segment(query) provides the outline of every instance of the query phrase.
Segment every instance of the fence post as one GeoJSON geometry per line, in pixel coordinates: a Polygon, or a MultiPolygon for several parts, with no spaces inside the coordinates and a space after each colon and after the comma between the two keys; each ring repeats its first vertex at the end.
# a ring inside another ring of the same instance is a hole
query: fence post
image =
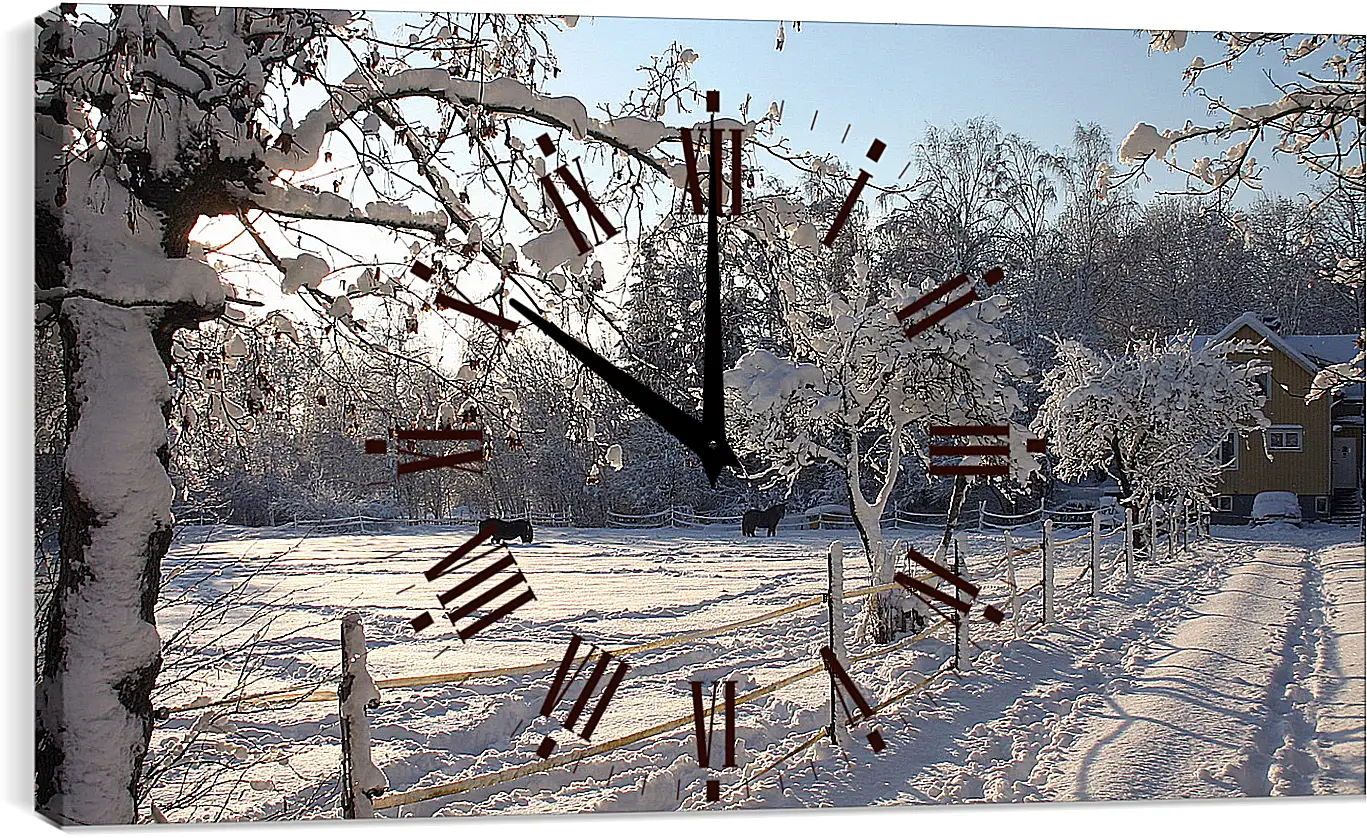
{"type": "MultiPolygon", "coordinates": [[[[838,541],[831,541],[828,553],[828,588],[826,597],[828,606],[828,627],[829,631],[828,644],[834,655],[843,664],[847,658],[845,646],[845,624],[843,604],[843,544],[838,541]]],[[[838,743],[839,724],[837,718],[837,709],[840,699],[837,689],[834,673],[827,673],[830,684],[830,716],[829,733],[833,743],[838,743]]]]}
{"type": "MultiPolygon", "coordinates": [[[[966,668],[970,660],[968,628],[969,624],[967,612],[961,612],[956,609],[954,613],[956,642],[955,657],[955,669],[960,671],[966,668]]],[[[964,578],[964,563],[960,548],[960,538],[956,537],[953,544],[954,556],[953,569],[956,576],[964,578]]],[[[956,585],[955,590],[956,601],[963,602],[965,598],[965,593],[962,588],[956,585]]]]}
{"type": "Polygon", "coordinates": [[[1042,570],[1043,604],[1043,622],[1048,623],[1054,621],[1054,554],[1053,521],[1046,518],[1043,529],[1042,570]]]}
{"type": "Polygon", "coordinates": [[[986,501],[980,499],[978,511],[978,522],[977,529],[980,533],[985,530],[985,513],[986,501]]]}
{"type": "Polygon", "coordinates": [[[1099,594],[1101,586],[1100,573],[1100,509],[1092,511],[1091,532],[1090,566],[1091,584],[1091,595],[1095,596],[1099,594]]]}
{"type": "Polygon", "coordinates": [[[1013,530],[1008,528],[1004,532],[1007,581],[1010,594],[1010,604],[1013,632],[1013,636],[1017,639],[1022,638],[1022,632],[1019,614],[1019,598],[1015,574],[1014,564],[1015,560],[1013,538],[1013,530]]]}
{"type": "Polygon", "coordinates": [[[1175,504],[1169,505],[1168,516],[1167,536],[1168,556],[1169,563],[1175,559],[1175,547],[1174,540],[1176,533],[1176,519],[1175,504]]]}
{"type": "Polygon", "coordinates": [[[387,790],[387,778],[371,759],[369,723],[366,714],[367,709],[379,706],[379,693],[366,668],[366,641],[361,615],[352,611],[343,616],[341,630],[342,654],[342,675],[338,691],[342,765],[341,794],[342,817],[346,819],[369,819],[374,817],[372,799],[387,790]]]}
{"type": "Polygon", "coordinates": [[[1152,564],[1156,563],[1158,558],[1157,525],[1157,513],[1156,502],[1151,500],[1149,506],[1148,526],[1149,534],[1149,559],[1152,564]]]}
{"type": "Polygon", "coordinates": [[[1134,581],[1134,520],[1133,509],[1125,505],[1124,510],[1125,517],[1124,524],[1124,560],[1127,586],[1132,586],[1134,581]]]}

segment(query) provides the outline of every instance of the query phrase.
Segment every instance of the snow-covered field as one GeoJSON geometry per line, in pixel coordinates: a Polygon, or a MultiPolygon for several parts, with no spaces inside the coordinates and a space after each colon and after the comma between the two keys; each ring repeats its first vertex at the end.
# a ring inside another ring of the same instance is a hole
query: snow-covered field
{"type": "MultiPolygon", "coordinates": [[[[888,746],[874,755],[859,730],[837,747],[817,735],[829,718],[829,683],[819,670],[737,708],[739,768],[723,774],[722,802],[707,804],[690,722],[550,770],[536,771],[541,736],[555,733],[558,758],[585,745],[538,713],[554,668],[411,687],[381,687],[382,701],[371,713],[374,760],[387,776],[391,795],[467,780],[465,791],[382,810],[383,816],[998,801],[1363,792],[1363,542],[1351,527],[1216,528],[1215,537],[1152,563],[1140,555],[1135,585],[1126,586],[1117,535],[1103,542],[1103,592],[1089,596],[1086,540],[1060,549],[1057,621],[1041,627],[1039,588],[1024,593],[1018,608],[1025,637],[1013,640],[1012,619],[996,627],[973,614],[971,665],[941,676],[879,711],[874,722],[888,746]]],[[[613,651],[747,619],[823,593],[828,545],[839,539],[845,546],[845,591],[867,584],[868,575],[855,532],[782,532],[774,539],[747,539],[727,528],[646,531],[538,529],[536,543],[511,547],[538,599],[463,645],[443,621],[415,638],[407,620],[436,601],[421,572],[469,536],[469,531],[415,528],[384,534],[308,537],[301,531],[189,528],[172,551],[160,622],[164,638],[177,631],[157,705],[178,708],[206,698],[312,685],[331,691],[340,665],[340,617],[352,609],[364,615],[371,675],[378,680],[557,663],[573,631],[613,651]]],[[[336,700],[322,692],[312,701],[175,710],[154,737],[152,763],[167,766],[151,797],[167,819],[336,817],[340,755],[336,700]]],[[[740,696],[819,666],[818,649],[828,642],[826,606],[817,604],[782,617],[710,636],[625,654],[630,671],[593,737],[596,746],[690,714],[688,681],[736,678],[740,696]]],[[[860,601],[845,604],[850,675],[876,706],[943,670],[954,652],[948,628],[880,650],[858,640],[860,601]]],[[[966,575],[984,586],[980,599],[1009,611],[1002,533],[968,533],[966,575]]],[[[1041,579],[1038,550],[1015,560],[1016,583],[1026,589],[1041,579]]],[[[888,532],[928,550],[938,534],[925,529],[888,532]]],[[[1038,529],[1015,533],[1017,547],[1038,544],[1038,529]]],[[[1087,532],[1059,529],[1059,541],[1087,532]]]]}

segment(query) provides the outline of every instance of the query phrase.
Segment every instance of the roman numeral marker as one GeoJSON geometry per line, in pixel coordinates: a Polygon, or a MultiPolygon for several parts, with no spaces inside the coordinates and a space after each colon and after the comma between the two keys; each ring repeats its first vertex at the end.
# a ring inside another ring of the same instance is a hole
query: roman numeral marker
{"type": "MultiPolygon", "coordinates": [[[[571,675],[570,669],[576,660],[583,641],[579,635],[574,634],[557,670],[551,687],[541,707],[540,715],[550,717],[561,700],[578,680],[591,660],[595,663],[563,723],[565,729],[572,732],[615,657],[609,653],[592,645],[571,675]]],[[[617,661],[617,665],[598,698],[597,702],[578,732],[578,736],[585,741],[589,741],[615,693],[630,667],[625,662],[617,661]]],[[[549,736],[545,736],[539,746],[536,754],[544,760],[554,752],[557,743],[549,736]]]]}
{"type": "MultiPolygon", "coordinates": [[[[735,739],[735,707],[736,683],[732,679],[724,682],[713,682],[710,717],[704,712],[703,695],[704,681],[690,681],[698,760],[701,767],[710,771],[713,767],[711,757],[714,725],[717,713],[717,683],[723,684],[724,703],[723,710],[724,732],[723,736],[724,758],[723,768],[736,768],[735,739]]],[[[706,782],[706,798],[708,802],[716,802],[720,796],[720,780],[709,778],[706,782]]]]}
{"type": "MultiPolygon", "coordinates": [[[[861,169],[852,188],[822,242],[825,247],[832,247],[839,234],[843,229],[863,189],[867,184],[871,177],[870,173],[861,169]]],[[[875,139],[865,155],[874,162],[878,162],[887,146],[880,140],[875,139]]],[[[846,136],[849,130],[847,125],[846,136]]]]}
{"type": "MultiPolygon", "coordinates": [[[[741,152],[743,129],[719,129],[713,128],[709,130],[710,139],[708,151],[712,158],[709,176],[720,177],[719,159],[725,154],[723,134],[729,134],[730,168],[730,216],[741,215],[743,202],[742,163],[741,152]]],[[[702,215],[706,213],[700,182],[697,143],[693,128],[679,128],[686,170],[686,189],[689,195],[693,214],[702,215]]],[[[714,114],[719,111],[719,91],[707,91],[707,111],[714,114]]],[[[718,215],[725,215],[718,206],[718,215]]]]}
{"type": "MultiPolygon", "coordinates": [[[[566,166],[562,165],[553,170],[571,191],[589,217],[590,230],[597,237],[597,230],[601,229],[604,235],[603,240],[611,239],[618,232],[595,202],[585,187],[566,166]]],[[[540,181],[580,255],[587,254],[599,241],[590,246],[549,174],[541,176],[540,181]]],[[[543,134],[536,141],[544,156],[549,157],[555,153],[555,147],[548,134],[543,134]]]]}
{"type": "MultiPolygon", "coordinates": [[[[835,698],[839,700],[848,721],[853,725],[863,722],[867,722],[874,716],[875,712],[848,674],[838,658],[829,647],[823,646],[820,651],[821,658],[832,679],[832,687],[835,698]],[[858,719],[851,713],[846,696],[853,701],[861,715],[858,719]]],[[[885,743],[880,732],[872,727],[866,737],[873,751],[878,753],[885,749],[885,743]]]]}
{"type": "Polygon", "coordinates": [[[452,297],[439,291],[434,300],[434,304],[440,309],[450,309],[476,318],[499,331],[501,335],[510,335],[514,333],[520,324],[500,315],[486,311],[470,303],[452,297]]]}
{"type": "MultiPolygon", "coordinates": [[[[968,614],[972,601],[976,599],[980,588],[952,571],[938,564],[911,547],[908,552],[908,557],[917,564],[949,583],[967,596],[967,601],[949,595],[901,572],[894,573],[894,581],[909,591],[916,594],[933,607],[934,601],[942,603],[954,609],[964,616],[968,614]]],[[[999,624],[1003,621],[1005,615],[997,607],[988,605],[983,608],[983,616],[994,623],[999,624]]]]}
{"type": "MultiPolygon", "coordinates": [[[[447,615],[462,641],[467,641],[492,624],[536,599],[507,546],[493,547],[469,558],[464,558],[493,535],[493,526],[480,529],[476,535],[424,573],[429,582],[442,578],[449,573],[483,561],[492,555],[503,554],[438,596],[438,601],[445,607],[487,584],[487,589],[448,611],[447,615]],[[526,589],[482,616],[476,616],[480,609],[520,587],[526,589]],[[506,572],[510,574],[496,583],[494,577],[506,572]],[[459,621],[474,617],[466,626],[457,625],[459,621]]],[[[429,611],[409,620],[415,634],[435,624],[429,611]]]]}
{"type": "MultiPolygon", "coordinates": [[[[961,274],[943,283],[897,312],[898,321],[905,321],[913,315],[940,299],[961,288],[969,286],[968,292],[948,302],[940,309],[907,327],[905,334],[908,339],[912,339],[954,313],[979,299],[975,290],[971,287],[967,274],[961,274]]],[[[1004,272],[1001,267],[990,269],[983,277],[984,283],[990,287],[1004,279],[1004,272]]]]}
{"type": "Polygon", "coordinates": [[[423,429],[395,429],[394,436],[401,442],[409,442],[408,446],[396,445],[396,453],[412,458],[398,463],[396,472],[400,475],[411,474],[438,468],[450,468],[471,473],[482,473],[484,433],[482,429],[427,430],[423,429]],[[418,441],[473,441],[481,443],[477,448],[452,454],[429,455],[410,444],[418,441]]]}

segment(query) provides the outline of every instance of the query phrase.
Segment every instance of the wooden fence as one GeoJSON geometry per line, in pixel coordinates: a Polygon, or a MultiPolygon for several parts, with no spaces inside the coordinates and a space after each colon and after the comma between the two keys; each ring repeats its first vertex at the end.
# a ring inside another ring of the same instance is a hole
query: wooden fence
{"type": "MultiPolygon", "coordinates": [[[[1087,511],[1086,532],[1066,540],[1055,539],[1055,522],[1045,509],[1038,544],[1020,550],[1014,544],[1014,528],[1004,528],[1002,559],[991,567],[975,567],[976,578],[1005,570],[1011,607],[1012,635],[1017,638],[1056,620],[1058,591],[1068,591],[1087,578],[1091,596],[1100,595],[1104,586],[1103,544],[1119,536],[1118,549],[1108,569],[1124,568],[1123,584],[1134,583],[1136,543],[1142,544],[1150,561],[1157,562],[1163,551],[1161,536],[1166,536],[1166,553],[1169,560],[1203,530],[1209,535],[1208,519],[1187,504],[1179,514],[1175,506],[1168,510],[1151,506],[1147,520],[1136,522],[1127,509],[1119,526],[1103,533],[1102,510],[1087,511]],[[1086,542],[1088,560],[1076,577],[1058,584],[1055,579],[1060,548],[1086,542]],[[1022,590],[1015,585],[1016,566],[1038,552],[1042,581],[1022,590]],[[1027,626],[1021,622],[1022,597],[1038,589],[1041,603],[1039,619],[1027,626]]],[[[522,765],[441,784],[374,796],[372,809],[381,811],[488,787],[559,768],[693,725],[694,717],[688,714],[621,736],[522,765]]],[[[896,582],[843,592],[839,573],[831,572],[828,594],[798,601],[756,617],[612,651],[615,656],[669,647],[731,632],[749,626],[787,619],[825,604],[824,615],[833,646],[837,637],[843,637],[843,612],[838,603],[902,589],[896,582]]],[[[880,657],[949,629],[953,634],[954,655],[931,674],[872,707],[875,712],[915,694],[958,667],[969,646],[969,620],[955,614],[887,646],[848,658],[848,665],[880,657]]],[[[537,665],[476,672],[461,672],[373,682],[377,688],[416,687],[554,670],[557,660],[537,665]]],[[[837,727],[852,722],[836,718],[836,703],[832,700],[830,724],[763,768],[755,768],[731,785],[747,797],[753,785],[837,727]]],[[[826,671],[820,663],[736,697],[736,705],[748,703],[826,671]]],[[[343,800],[369,792],[344,787],[343,800]]],[[[350,650],[343,659],[364,659],[363,650],[350,650]]],[[[341,706],[356,706],[346,694],[337,694],[341,706]]],[[[356,769],[343,766],[343,777],[356,775],[356,769]]],[[[357,754],[343,750],[343,760],[356,758],[357,754]]],[[[356,753],[369,754],[369,742],[356,753]]],[[[936,578],[929,574],[918,577],[923,582],[936,578]]]]}
{"type": "MultiPolygon", "coordinates": [[[[1056,620],[1058,593],[1069,593],[1087,579],[1091,596],[1100,594],[1108,581],[1119,578],[1125,586],[1134,583],[1137,553],[1156,563],[1165,553],[1169,561],[1195,537],[1209,533],[1209,517],[1201,506],[1173,504],[1169,507],[1151,506],[1144,519],[1136,521],[1126,509],[1119,524],[1103,533],[1104,509],[1081,513],[1042,509],[1030,516],[1016,516],[1022,525],[996,528],[1002,535],[1001,558],[989,565],[974,564],[972,575],[979,579],[1004,573],[1009,601],[1011,637],[1018,639],[1056,620]],[[1060,549],[1085,543],[1087,560],[1074,578],[1057,582],[1060,549]],[[1070,520],[1085,516],[1084,533],[1059,541],[1055,533],[1060,512],[1070,520]],[[1017,571],[1030,561],[1039,561],[1040,581],[1024,588],[1017,585],[1017,571]],[[1025,624],[1021,614],[1027,597],[1038,597],[1038,620],[1025,624]],[[1024,528],[1033,545],[1018,548],[1018,531],[1024,528]],[[1109,562],[1103,561],[1106,543],[1115,545],[1109,562]],[[1031,525],[1044,520],[1036,538],[1031,525]]],[[[337,702],[342,741],[341,816],[352,818],[500,784],[569,765],[692,725],[692,713],[606,741],[582,746],[545,759],[447,783],[390,793],[380,769],[372,763],[368,711],[380,706],[383,690],[403,690],[555,671],[560,661],[486,670],[374,679],[366,672],[363,615],[352,613],[343,617],[341,667],[331,690],[329,682],[156,710],[159,718],[220,705],[320,703],[337,702]]],[[[897,582],[844,591],[839,574],[832,572],[828,591],[750,618],[613,650],[616,657],[665,648],[731,633],[749,626],[789,619],[821,609],[834,647],[843,630],[843,610],[838,604],[901,589],[897,582]]],[[[845,658],[846,666],[884,656],[949,629],[955,654],[931,674],[898,691],[872,708],[876,711],[909,698],[956,669],[970,642],[969,621],[954,614],[890,645],[845,658]]],[[[831,723],[762,768],[753,768],[729,788],[748,797],[752,786],[775,773],[782,784],[782,766],[846,720],[835,718],[836,702],[831,702],[831,723]]],[[[819,663],[736,697],[736,704],[750,703],[826,671],[819,663]]],[[[920,582],[933,581],[932,575],[921,575],[920,582]]]]}

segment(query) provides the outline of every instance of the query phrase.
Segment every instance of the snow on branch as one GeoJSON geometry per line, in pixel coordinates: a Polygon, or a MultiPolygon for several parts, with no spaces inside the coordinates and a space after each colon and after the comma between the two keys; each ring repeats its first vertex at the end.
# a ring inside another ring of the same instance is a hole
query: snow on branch
{"type": "Polygon", "coordinates": [[[395,229],[423,232],[435,235],[443,235],[449,227],[449,217],[442,211],[414,212],[406,207],[392,203],[375,201],[368,203],[363,211],[341,196],[333,193],[300,188],[287,184],[268,184],[259,185],[254,192],[244,188],[228,186],[229,194],[249,200],[256,209],[284,216],[312,220],[331,220],[363,223],[395,229]]]}
{"type": "Polygon", "coordinates": [[[1367,330],[1363,331],[1357,342],[1359,349],[1355,357],[1349,361],[1330,365],[1318,372],[1313,380],[1305,400],[1307,404],[1326,395],[1336,395],[1352,384],[1362,384],[1367,377],[1364,368],[1367,364],[1367,351],[1363,348],[1367,343],[1367,330]]]}
{"type": "Polygon", "coordinates": [[[1258,352],[1257,346],[1229,343],[1194,350],[1189,336],[1133,347],[1123,356],[1097,352],[1070,338],[1055,342],[1057,362],[1043,377],[1047,394],[1033,428],[1046,436],[1057,461],[1055,473],[1064,480],[1082,479],[1096,470],[1107,470],[1118,482],[1125,496],[1141,507],[1154,497],[1175,495],[1202,496],[1212,491],[1222,467],[1221,444],[1232,434],[1242,434],[1267,426],[1256,378],[1269,367],[1257,359],[1240,362],[1231,359],[1258,352]]]}
{"type": "Polygon", "coordinates": [[[478,105],[489,112],[521,116],[545,125],[568,131],[576,139],[594,138],[632,156],[663,174],[668,163],[648,153],[665,138],[678,135],[676,130],[656,121],[630,117],[604,122],[589,117],[586,105],[572,96],[553,97],[538,93],[516,79],[502,78],[484,82],[462,79],[441,68],[408,69],[373,81],[359,70],[332,91],[332,100],[314,110],[297,126],[288,149],[274,148],[267,151],[266,163],[274,170],[306,170],[317,163],[324,134],[359,113],[374,110],[378,104],[413,97],[423,97],[470,106],[478,105]]]}
{"type": "MultiPolygon", "coordinates": [[[[1259,171],[1253,147],[1273,139],[1272,153],[1290,155],[1317,175],[1327,178],[1326,193],[1342,189],[1360,199],[1364,192],[1362,111],[1364,107],[1364,36],[1312,35],[1295,43],[1292,35],[1230,32],[1216,32],[1213,37],[1224,44],[1225,57],[1212,63],[1197,55],[1184,72],[1188,88],[1204,98],[1218,121],[1206,126],[1192,125],[1163,131],[1140,121],[1121,144],[1119,160],[1132,168],[1118,177],[1107,168],[1098,173],[1106,186],[1118,185],[1141,175],[1148,160],[1161,159],[1172,169],[1189,175],[1188,194],[1206,194],[1243,185],[1259,187],[1259,171]],[[1202,76],[1217,67],[1231,69],[1250,52],[1261,52],[1264,48],[1281,50],[1285,63],[1299,68],[1294,78],[1274,83],[1283,95],[1274,101],[1245,106],[1231,105],[1197,85],[1202,76]],[[1192,139],[1228,141],[1241,134],[1221,155],[1196,157],[1186,164],[1169,158],[1170,151],[1192,139]]],[[[1150,50],[1174,52],[1188,46],[1187,32],[1153,31],[1150,50]]]]}

